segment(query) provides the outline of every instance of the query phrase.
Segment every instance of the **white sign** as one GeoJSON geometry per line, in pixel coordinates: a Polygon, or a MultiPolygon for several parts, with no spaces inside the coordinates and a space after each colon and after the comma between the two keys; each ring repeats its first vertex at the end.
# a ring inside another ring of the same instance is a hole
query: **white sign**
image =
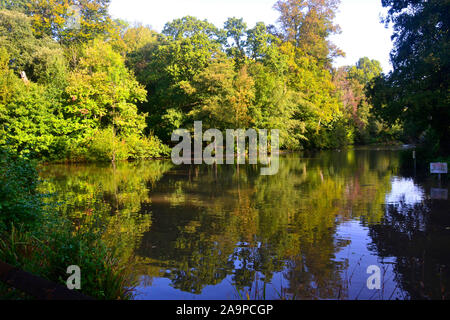
{"type": "Polygon", "coordinates": [[[447,174],[448,172],[448,168],[447,163],[431,163],[430,166],[431,174],[447,174]]]}

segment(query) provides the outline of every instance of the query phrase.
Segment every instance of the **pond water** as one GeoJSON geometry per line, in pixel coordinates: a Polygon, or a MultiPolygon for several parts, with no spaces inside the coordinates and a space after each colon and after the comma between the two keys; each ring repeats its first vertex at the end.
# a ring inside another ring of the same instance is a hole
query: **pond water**
{"type": "Polygon", "coordinates": [[[51,193],[60,203],[59,211],[72,219],[78,227],[102,232],[104,240],[116,249],[121,258],[128,261],[137,283],[134,299],[374,299],[450,299],[450,206],[446,179],[441,183],[434,177],[427,175],[417,177],[414,173],[401,170],[399,150],[380,148],[290,154],[281,156],[279,173],[274,176],[261,176],[258,166],[175,166],[169,161],[153,161],[112,165],[53,165],[40,168],[43,190],[51,193]],[[369,289],[367,285],[369,266],[377,266],[380,271],[380,289],[369,289]]]}

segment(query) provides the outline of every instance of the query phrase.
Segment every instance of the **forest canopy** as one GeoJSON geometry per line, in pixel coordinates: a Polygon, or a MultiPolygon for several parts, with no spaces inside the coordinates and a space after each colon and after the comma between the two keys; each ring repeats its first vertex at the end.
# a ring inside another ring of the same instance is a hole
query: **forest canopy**
{"type": "MultiPolygon", "coordinates": [[[[333,68],[333,59],[345,54],[330,41],[330,36],[341,31],[334,21],[339,0],[280,0],[273,4],[280,17],[275,26],[259,22],[251,29],[243,19],[232,17],[225,22],[222,28],[191,16],[182,17],[167,23],[161,34],[144,25],[132,25],[113,18],[108,14],[109,0],[1,0],[0,8],[0,145],[23,155],[46,160],[65,160],[76,161],[150,158],[168,155],[171,133],[178,128],[192,129],[194,120],[202,120],[205,127],[221,129],[237,128],[280,129],[281,148],[289,150],[339,148],[347,145],[385,142],[418,137],[430,124],[441,141],[448,132],[448,124],[442,124],[442,117],[448,117],[448,88],[439,87],[439,83],[448,83],[448,49],[448,33],[440,34],[442,46],[426,45],[427,50],[439,50],[438,54],[421,58],[421,39],[413,39],[414,32],[403,26],[402,10],[410,1],[402,1],[404,7],[383,0],[384,5],[390,7],[389,18],[395,25],[396,50],[393,54],[394,72],[384,76],[379,62],[365,57],[352,66],[333,68]],[[423,68],[412,72],[413,58],[423,62],[423,68]],[[438,73],[428,78],[431,68],[440,64],[446,61],[438,73]],[[419,83],[436,89],[422,93],[416,90],[419,83]],[[403,41],[411,42],[416,51],[409,53],[403,41]],[[427,83],[408,81],[413,78],[428,79],[427,83]],[[404,112],[397,112],[406,103],[412,105],[404,112]]],[[[423,3],[424,15],[440,8],[436,1],[423,3]]],[[[445,23],[434,19],[438,28],[446,31],[445,23]]],[[[432,27],[419,25],[422,31],[432,27]]]]}

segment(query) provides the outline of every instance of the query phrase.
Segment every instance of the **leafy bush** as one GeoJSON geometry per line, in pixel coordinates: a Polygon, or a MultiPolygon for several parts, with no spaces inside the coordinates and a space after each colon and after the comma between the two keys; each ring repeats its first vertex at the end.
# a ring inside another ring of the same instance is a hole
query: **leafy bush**
{"type": "MultiPolygon", "coordinates": [[[[39,182],[36,170],[32,162],[23,158],[13,155],[8,151],[0,149],[0,260],[39,276],[65,285],[67,277],[66,271],[68,266],[77,265],[82,269],[82,292],[89,296],[100,299],[126,299],[130,298],[131,293],[128,289],[132,284],[127,267],[127,261],[120,261],[114,254],[113,248],[109,248],[101,237],[101,233],[90,230],[78,230],[71,221],[57,215],[54,203],[44,205],[44,195],[37,193],[37,187],[39,182]]],[[[4,297],[14,298],[7,289],[4,297]]],[[[5,288],[0,288],[0,295],[4,294],[5,288]]]]}
{"type": "MultiPolygon", "coordinates": [[[[81,157],[88,161],[111,161],[115,155],[115,160],[126,160],[131,159],[135,160],[140,159],[145,159],[156,158],[168,155],[170,151],[168,147],[163,144],[158,138],[153,136],[143,137],[141,135],[133,134],[123,138],[114,135],[112,128],[100,130],[95,132],[93,137],[90,142],[85,154],[81,157]]],[[[77,148],[76,149],[81,150],[81,148],[77,148]]]]}
{"type": "Polygon", "coordinates": [[[128,151],[125,142],[116,136],[111,128],[106,128],[108,129],[99,130],[95,133],[89,146],[87,150],[86,159],[92,161],[111,161],[115,155],[116,160],[128,160],[128,151]]]}
{"type": "Polygon", "coordinates": [[[335,149],[344,147],[350,145],[354,143],[354,128],[348,125],[346,119],[340,119],[329,126],[322,128],[308,139],[308,148],[327,149],[335,149]]]}
{"type": "Polygon", "coordinates": [[[169,155],[170,151],[169,147],[163,144],[158,138],[154,136],[144,137],[144,138],[133,135],[125,139],[129,154],[129,158],[136,159],[145,159],[156,158],[169,155]]]}
{"type": "Polygon", "coordinates": [[[330,131],[328,135],[329,144],[329,148],[341,148],[350,145],[354,143],[354,135],[355,135],[353,127],[347,124],[346,120],[340,120],[335,123],[333,127],[330,131]]]}
{"type": "Polygon", "coordinates": [[[11,225],[21,224],[27,229],[35,227],[43,213],[42,195],[37,192],[38,176],[37,172],[34,166],[31,162],[19,157],[15,156],[6,150],[0,148],[0,231],[10,230],[11,225]]]}
{"type": "Polygon", "coordinates": [[[121,300],[130,298],[130,292],[126,288],[131,286],[126,268],[127,261],[119,261],[114,255],[112,249],[107,247],[100,234],[89,230],[83,231],[74,231],[72,222],[61,219],[60,220],[56,229],[48,230],[48,235],[46,241],[42,244],[42,249],[46,262],[44,273],[48,278],[65,284],[67,277],[66,268],[71,265],[76,265],[80,267],[82,275],[81,289],[84,294],[99,299],[106,299],[110,300],[117,299],[121,300]]]}
{"type": "Polygon", "coordinates": [[[132,284],[125,262],[120,261],[114,257],[113,252],[100,238],[98,234],[86,232],[75,232],[71,222],[53,216],[53,223],[49,223],[54,228],[43,231],[23,231],[23,229],[13,227],[11,232],[4,232],[0,239],[0,259],[16,267],[54,282],[65,285],[68,276],[66,272],[68,266],[75,265],[79,266],[81,270],[81,290],[84,294],[94,298],[112,300],[117,299],[122,300],[130,298],[132,284]]]}

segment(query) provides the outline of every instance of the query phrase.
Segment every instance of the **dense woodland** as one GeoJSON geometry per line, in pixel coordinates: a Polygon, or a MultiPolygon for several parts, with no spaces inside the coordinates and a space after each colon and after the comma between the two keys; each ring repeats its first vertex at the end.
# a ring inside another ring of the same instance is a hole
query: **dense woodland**
{"type": "MultiPolygon", "coordinates": [[[[86,215],[83,219],[92,219],[93,229],[86,230],[77,228],[73,218],[58,214],[57,204],[45,200],[49,197],[40,191],[37,171],[31,160],[81,162],[155,158],[169,155],[172,132],[178,128],[192,129],[194,120],[202,120],[205,128],[251,128],[280,130],[281,147],[287,150],[340,148],[348,145],[393,142],[417,143],[425,149],[418,154],[434,159],[448,157],[450,145],[449,70],[449,44],[450,2],[446,0],[382,0],[383,6],[389,10],[384,22],[394,26],[394,50],[391,55],[393,71],[384,75],[379,62],[363,57],[353,66],[333,68],[333,59],[346,54],[329,41],[329,36],[340,31],[333,21],[339,4],[339,0],[280,0],[273,5],[280,15],[276,26],[259,23],[251,29],[241,18],[230,18],[222,27],[188,16],[168,22],[161,34],[144,25],[133,25],[112,18],[108,12],[109,0],[0,0],[0,260],[56,282],[64,280],[66,265],[82,265],[89,284],[83,291],[97,299],[129,298],[127,262],[109,247],[94,216],[86,215]]],[[[0,284],[0,297],[4,288],[0,284]]]]}
{"type": "Polygon", "coordinates": [[[292,150],[310,148],[336,148],[351,144],[388,141],[400,138],[401,124],[391,125],[374,116],[366,91],[374,77],[381,76],[380,62],[362,58],[356,65],[337,69],[332,66],[333,58],[344,54],[327,39],[340,29],[333,23],[339,0],[278,1],[273,7],[281,14],[277,26],[260,23],[250,29],[242,19],[230,18],[221,28],[189,16],[167,23],[161,34],[145,26],[130,26],[126,22],[112,19],[108,13],[109,0],[83,1],[31,1],[2,1],[0,16],[1,91],[0,116],[0,144],[19,154],[45,160],[65,160],[76,161],[150,158],[167,154],[172,132],[178,128],[192,128],[194,120],[203,120],[204,126],[221,129],[238,128],[281,129],[281,147],[292,150]]]}

